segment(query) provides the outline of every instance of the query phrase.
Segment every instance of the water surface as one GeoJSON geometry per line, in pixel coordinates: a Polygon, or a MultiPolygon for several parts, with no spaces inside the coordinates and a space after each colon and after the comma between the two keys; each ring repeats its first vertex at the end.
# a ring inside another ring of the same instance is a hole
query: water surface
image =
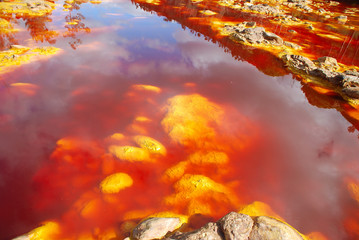
{"type": "Polygon", "coordinates": [[[83,3],[67,12],[63,11],[64,3],[58,1],[59,7],[45,19],[18,20],[18,25],[22,30],[15,35],[16,43],[26,45],[51,44],[62,49],[61,53],[45,60],[29,63],[2,75],[0,91],[0,135],[1,239],[8,239],[30,231],[45,221],[54,220],[62,227],[61,237],[79,238],[81,234],[91,234],[93,239],[114,227],[120,240],[128,233],[122,228],[125,221],[136,221],[152,214],[165,211],[188,216],[201,214],[215,220],[232,210],[236,211],[256,201],[268,204],[275,213],[302,233],[320,232],[328,239],[356,239],[358,230],[359,212],[358,203],[351,196],[347,188],[348,179],[358,181],[358,124],[350,117],[351,123],[334,107],[343,104],[342,100],[320,95],[288,74],[273,78],[246,61],[238,61],[220,46],[172,21],[137,8],[129,1],[107,1],[100,4],[83,3]],[[116,157],[108,150],[111,145],[136,145],[133,137],[139,135],[151,137],[162,143],[168,151],[165,156],[155,156],[153,161],[130,162],[116,157]],[[134,181],[133,186],[110,196],[100,192],[99,184],[107,176],[117,172],[126,172],[134,181]],[[178,186],[190,176],[204,176],[219,184],[216,188],[198,193],[178,186]],[[193,155],[220,152],[229,157],[227,162],[198,162],[188,160],[193,155]],[[182,175],[170,177],[167,172],[182,162],[187,167],[182,175]],[[119,132],[125,137],[117,141],[107,137],[119,132]],[[48,31],[57,31],[58,36],[51,36],[48,31]],[[185,126],[184,130],[174,131],[177,126],[185,126]],[[323,102],[328,103],[332,108],[323,108],[323,102]],[[75,25],[65,24],[74,20],[79,22],[75,25]]]}

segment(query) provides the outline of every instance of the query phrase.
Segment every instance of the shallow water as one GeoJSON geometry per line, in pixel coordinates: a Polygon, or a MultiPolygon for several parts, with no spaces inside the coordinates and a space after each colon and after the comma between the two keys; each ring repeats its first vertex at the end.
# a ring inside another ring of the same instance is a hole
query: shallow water
{"type": "MultiPolygon", "coordinates": [[[[94,236],[100,232],[120,225],[129,220],[136,220],[158,212],[168,211],[189,216],[199,213],[215,220],[228,212],[258,201],[268,204],[274,212],[302,233],[319,232],[329,239],[355,239],[358,235],[359,207],[347,188],[348,179],[359,181],[358,146],[358,122],[341,113],[345,102],[335,97],[322,96],[288,74],[276,77],[266,75],[250,63],[237,60],[216,43],[207,40],[177,23],[138,8],[129,1],[107,1],[100,4],[83,3],[75,10],[64,12],[62,2],[49,18],[32,19],[26,23],[20,19],[17,26],[22,30],[15,35],[16,43],[24,45],[52,44],[62,49],[61,53],[45,60],[29,63],[2,75],[0,91],[0,171],[1,239],[9,239],[27,232],[39,226],[44,221],[53,220],[60,223],[62,234],[59,239],[66,237],[75,239],[82,234],[90,232],[94,236]],[[220,184],[210,191],[196,192],[178,187],[178,182],[187,175],[168,177],[165,171],[196,154],[222,152],[229,158],[228,162],[189,163],[183,174],[203,175],[220,184]],[[109,150],[111,145],[137,145],[132,137],[139,135],[148,136],[161,142],[168,151],[164,156],[151,155],[153,161],[132,162],[116,158],[109,150]],[[106,176],[117,172],[124,172],[133,178],[134,185],[108,197],[99,190],[99,184],[106,176]],[[124,137],[117,141],[107,138],[116,133],[122,133],[124,137]],[[83,24],[65,25],[75,17],[83,24]],[[50,38],[47,29],[57,31],[58,35],[50,38]],[[158,88],[147,88],[143,85],[150,85],[158,88]],[[185,127],[177,131],[176,126],[185,127]],[[31,83],[19,85],[13,83],[31,83]]],[[[126,234],[122,228],[118,232],[119,239],[126,234]]]]}

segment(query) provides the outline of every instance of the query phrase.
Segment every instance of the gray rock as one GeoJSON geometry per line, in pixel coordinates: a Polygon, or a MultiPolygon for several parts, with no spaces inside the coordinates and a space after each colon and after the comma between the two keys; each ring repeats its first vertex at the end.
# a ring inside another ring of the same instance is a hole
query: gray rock
{"type": "Polygon", "coordinates": [[[247,215],[234,212],[231,212],[219,220],[218,223],[221,227],[224,234],[226,240],[247,240],[249,236],[253,226],[253,221],[251,217],[247,215]]]}
{"type": "Polygon", "coordinates": [[[263,32],[263,36],[265,40],[269,41],[271,44],[278,45],[283,45],[283,41],[284,42],[282,38],[281,38],[277,35],[273,33],[269,32],[263,32]]]}
{"type": "Polygon", "coordinates": [[[216,223],[214,223],[210,222],[201,228],[195,231],[187,233],[178,233],[171,236],[166,240],[224,240],[224,238],[223,234],[221,230],[216,223]]]}
{"type": "Polygon", "coordinates": [[[287,54],[283,56],[282,59],[290,68],[308,73],[313,70],[317,68],[316,67],[313,62],[309,59],[303,56],[299,55],[293,55],[287,54]]]}
{"type": "Polygon", "coordinates": [[[345,94],[350,97],[359,99],[359,87],[346,87],[348,88],[344,88],[343,87],[342,92],[345,94]]]}
{"type": "Polygon", "coordinates": [[[150,218],[142,222],[137,226],[135,228],[132,233],[132,238],[138,240],[142,240],[159,239],[165,236],[168,232],[172,232],[173,231],[177,228],[180,223],[180,219],[178,218],[160,218],[154,217],[156,218],[150,218]]]}
{"type": "Polygon", "coordinates": [[[254,226],[251,233],[249,237],[249,240],[303,240],[303,239],[299,234],[298,232],[288,225],[276,219],[264,216],[260,216],[260,217],[255,218],[255,221],[254,226]]]}

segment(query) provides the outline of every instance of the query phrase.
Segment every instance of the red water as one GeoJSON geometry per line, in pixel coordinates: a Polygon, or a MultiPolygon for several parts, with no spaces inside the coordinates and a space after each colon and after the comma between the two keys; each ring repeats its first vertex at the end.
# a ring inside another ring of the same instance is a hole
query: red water
{"type": "MultiPolygon", "coordinates": [[[[57,239],[69,238],[75,239],[84,233],[91,233],[94,239],[110,228],[116,228],[118,240],[125,237],[124,223],[129,219],[137,222],[141,217],[127,217],[131,211],[140,212],[143,217],[158,212],[169,211],[195,218],[194,211],[203,215],[201,219],[215,220],[232,210],[236,211],[257,200],[269,205],[275,213],[302,233],[320,232],[328,239],[358,239],[359,204],[348,189],[348,181],[359,183],[358,142],[358,112],[338,96],[321,94],[310,85],[304,85],[287,73],[271,54],[255,49],[241,47],[217,38],[205,25],[195,24],[185,16],[155,8],[149,9],[176,21],[172,23],[138,9],[128,1],[118,2],[105,2],[98,5],[88,3],[78,4],[71,12],[62,12],[60,8],[44,19],[19,20],[19,27],[26,27],[11,37],[15,40],[2,40],[4,48],[11,43],[30,44],[49,43],[64,50],[60,53],[46,60],[26,64],[2,75],[0,94],[0,193],[0,239],[11,239],[40,226],[43,221],[53,220],[60,224],[61,232],[57,239]],[[149,136],[162,143],[167,149],[167,155],[154,157],[154,162],[128,162],[111,154],[108,147],[114,144],[136,146],[133,137],[139,135],[149,136]],[[165,173],[169,168],[187,160],[193,153],[222,152],[228,156],[228,162],[203,164],[189,163],[183,176],[171,178],[165,173]],[[203,191],[197,194],[180,188],[179,182],[187,179],[185,174],[205,176],[221,185],[227,191],[203,191]],[[132,186],[109,196],[100,192],[99,185],[104,178],[115,172],[125,172],[134,180],[132,186]],[[115,133],[122,133],[126,137],[118,142],[107,138],[115,133]],[[82,22],[74,27],[64,24],[75,18],[82,22]],[[147,90],[139,85],[157,86],[156,90],[147,90]],[[186,131],[173,131],[179,126],[184,126],[186,131]],[[149,121],[135,120],[140,116],[147,117],[149,121]],[[180,198],[182,194],[190,196],[189,200],[180,198]],[[182,30],[180,24],[193,30],[182,30]],[[13,85],[20,82],[33,85],[13,85]],[[172,119],[178,112],[181,117],[172,119]]],[[[350,55],[344,55],[343,62],[355,61],[350,55]]]]}

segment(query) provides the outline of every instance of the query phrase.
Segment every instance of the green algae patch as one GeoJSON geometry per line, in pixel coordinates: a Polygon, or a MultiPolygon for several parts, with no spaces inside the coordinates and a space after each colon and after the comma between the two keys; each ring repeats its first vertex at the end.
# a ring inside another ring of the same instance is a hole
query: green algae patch
{"type": "Polygon", "coordinates": [[[60,50],[59,48],[51,47],[53,46],[31,48],[19,45],[12,45],[9,50],[3,51],[0,52],[0,74],[9,71],[12,66],[20,65],[41,59],[47,56],[53,55],[59,52],[60,50]]]}

